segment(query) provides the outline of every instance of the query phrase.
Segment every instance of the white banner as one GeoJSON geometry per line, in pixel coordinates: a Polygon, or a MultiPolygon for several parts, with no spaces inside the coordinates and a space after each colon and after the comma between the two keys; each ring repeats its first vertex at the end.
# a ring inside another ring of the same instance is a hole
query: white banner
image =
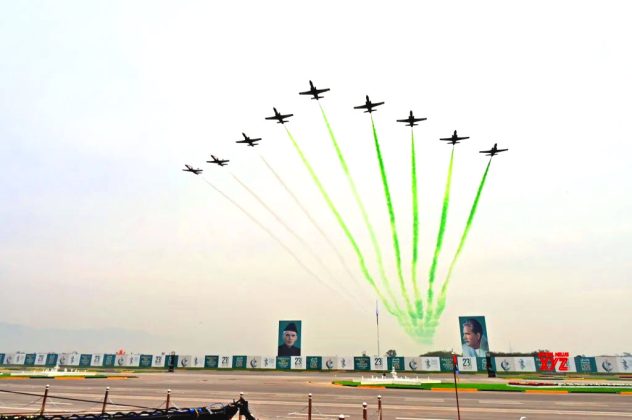
{"type": "Polygon", "coordinates": [[[535,361],[534,357],[530,356],[524,357],[514,357],[513,366],[516,372],[536,372],[536,368],[535,361]]]}
{"type": "Polygon", "coordinates": [[[205,355],[193,355],[192,358],[190,367],[195,368],[204,368],[205,362],[205,355]]]}
{"type": "Polygon", "coordinates": [[[165,366],[165,360],[166,354],[162,353],[164,354],[157,355],[153,355],[152,360],[152,367],[155,368],[164,368],[165,366]]]}
{"type": "Polygon", "coordinates": [[[421,357],[421,364],[420,362],[422,372],[423,371],[440,371],[440,358],[438,357],[421,357]]]}
{"type": "Polygon", "coordinates": [[[404,357],[405,370],[408,371],[420,371],[422,362],[420,357],[404,357]]]}
{"type": "Polygon", "coordinates": [[[385,357],[377,356],[373,356],[371,362],[371,370],[374,371],[383,371],[387,370],[387,358],[385,357]]]}
{"type": "Polygon", "coordinates": [[[247,356],[247,368],[250,369],[257,369],[261,368],[261,364],[262,360],[261,361],[261,356],[247,356]]]}
{"type": "Polygon", "coordinates": [[[349,356],[338,356],[337,359],[337,369],[342,370],[354,370],[354,358],[349,356]]]}
{"type": "Polygon", "coordinates": [[[514,364],[514,358],[512,357],[495,357],[496,369],[497,371],[502,372],[510,372],[515,371],[514,364]]]}
{"type": "Polygon", "coordinates": [[[232,368],[232,356],[220,355],[218,357],[218,368],[232,368]]]}
{"type": "Polygon", "coordinates": [[[92,354],[90,365],[90,366],[95,367],[99,367],[103,365],[104,354],[102,353],[98,353],[100,354],[92,354]]]}
{"type": "Polygon", "coordinates": [[[262,356],[261,358],[261,362],[259,367],[263,369],[275,369],[276,367],[276,357],[274,356],[262,356]]]}
{"type": "Polygon", "coordinates": [[[115,367],[126,367],[127,355],[121,354],[123,355],[116,355],[115,360],[115,367]]]}
{"type": "Polygon", "coordinates": [[[191,367],[192,361],[192,355],[180,355],[179,357],[178,364],[178,368],[187,368],[191,367]]]}
{"type": "Polygon", "coordinates": [[[63,353],[60,357],[60,365],[71,366],[79,366],[80,356],[78,353],[74,352],[72,353],[63,353]]]}
{"type": "Polygon", "coordinates": [[[23,353],[10,353],[5,355],[5,360],[4,364],[7,365],[23,365],[25,361],[25,354],[23,353]]]}
{"type": "Polygon", "coordinates": [[[602,373],[614,373],[617,368],[617,357],[595,357],[596,362],[597,372],[602,373]]]}
{"type": "Polygon", "coordinates": [[[459,371],[466,372],[476,372],[477,370],[476,362],[476,358],[474,357],[458,357],[458,367],[459,371]]]}
{"type": "Polygon", "coordinates": [[[42,366],[46,364],[47,353],[37,353],[36,356],[34,364],[36,366],[42,366]]]}
{"type": "Polygon", "coordinates": [[[134,354],[129,354],[127,358],[126,359],[126,367],[138,367],[140,364],[140,354],[136,353],[132,353],[134,354]]]}
{"type": "Polygon", "coordinates": [[[305,370],[306,366],[306,357],[304,356],[291,356],[291,369],[294,370],[305,370]]]}
{"type": "Polygon", "coordinates": [[[626,356],[624,357],[617,357],[617,372],[620,373],[631,373],[632,371],[632,357],[626,356]]]}
{"type": "Polygon", "coordinates": [[[325,370],[332,370],[337,368],[337,357],[335,356],[327,356],[322,358],[322,369],[325,370]]]}

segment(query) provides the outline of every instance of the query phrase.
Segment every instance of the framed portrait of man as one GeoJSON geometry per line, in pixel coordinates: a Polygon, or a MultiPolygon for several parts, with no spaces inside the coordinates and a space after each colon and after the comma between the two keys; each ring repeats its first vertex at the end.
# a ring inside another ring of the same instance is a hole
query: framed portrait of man
{"type": "Polygon", "coordinates": [[[483,316],[459,316],[460,331],[462,344],[462,355],[465,357],[485,357],[489,350],[489,344],[486,326],[485,317],[483,316]]]}
{"type": "Polygon", "coordinates": [[[298,320],[279,320],[278,339],[278,349],[277,356],[301,356],[302,321],[298,320]]]}

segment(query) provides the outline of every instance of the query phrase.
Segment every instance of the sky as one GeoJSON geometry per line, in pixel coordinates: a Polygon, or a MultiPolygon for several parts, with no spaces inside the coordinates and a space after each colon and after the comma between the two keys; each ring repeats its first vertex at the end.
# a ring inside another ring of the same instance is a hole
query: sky
{"type": "MultiPolygon", "coordinates": [[[[424,291],[437,235],[451,146],[437,140],[455,131],[471,138],[456,146],[449,212],[436,278],[443,282],[488,159],[477,153],[497,143],[510,151],[494,157],[473,225],[452,279],[447,304],[432,345],[411,339],[381,304],[380,309],[380,347],[408,355],[460,347],[458,315],[486,315],[492,351],[548,349],[583,354],[617,354],[632,349],[628,323],[632,316],[632,197],[631,140],[627,123],[632,111],[632,58],[629,53],[631,6],[626,2],[422,2],[418,1],[224,2],[183,1],[93,2],[0,2],[0,319],[7,324],[36,329],[132,331],[150,339],[130,350],[150,352],[168,351],[274,355],[279,319],[302,319],[304,352],[325,355],[377,354],[375,294],[363,278],[355,254],[301,162],[282,126],[265,120],[274,107],[294,115],[288,126],[355,236],[372,273],[378,273],[371,243],[315,101],[296,94],[314,84],[332,89],[321,100],[377,234],[389,278],[397,286],[390,226],[368,114],[352,109],[368,96],[386,104],[373,114],[389,181],[407,283],[411,268],[412,238],[410,129],[397,122],[411,111],[428,119],[415,128],[420,216],[419,280],[424,291]],[[314,217],[342,257],[349,271],[262,161],[268,162],[314,217]],[[223,191],[278,238],[281,245],[211,186],[223,191]],[[243,133],[263,139],[259,147],[249,148],[234,143],[243,133]],[[231,160],[222,168],[207,164],[211,154],[231,160]],[[276,213],[273,217],[239,182],[255,192],[276,213]],[[205,170],[199,177],[180,171],[186,163],[205,170]]],[[[48,342],[49,348],[23,349],[19,337],[0,339],[0,350],[60,351],[70,349],[100,351],[77,335],[74,343],[48,342]]]]}

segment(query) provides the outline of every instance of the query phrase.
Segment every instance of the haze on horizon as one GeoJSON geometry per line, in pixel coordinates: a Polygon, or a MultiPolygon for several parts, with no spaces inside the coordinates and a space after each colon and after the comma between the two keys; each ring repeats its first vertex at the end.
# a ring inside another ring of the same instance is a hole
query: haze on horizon
{"type": "MultiPolygon", "coordinates": [[[[375,298],[360,274],[354,256],[280,127],[265,119],[273,108],[296,114],[289,125],[359,239],[365,255],[371,255],[370,243],[337,161],[316,103],[296,94],[308,88],[308,79],[331,90],[322,101],[376,228],[390,275],[396,278],[390,231],[368,117],[351,108],[362,103],[366,94],[386,104],[374,114],[392,190],[405,267],[409,273],[411,230],[409,129],[394,121],[406,117],[410,109],[427,120],[415,128],[421,208],[419,278],[424,286],[434,248],[450,147],[437,140],[455,131],[472,138],[457,146],[449,218],[437,279],[442,281],[459,239],[487,159],[477,152],[497,144],[510,150],[494,159],[472,230],[453,278],[447,305],[433,346],[420,345],[407,336],[382,306],[380,313],[381,347],[412,355],[435,349],[459,348],[458,315],[485,315],[493,351],[546,349],[582,354],[614,354],[632,350],[628,324],[632,316],[632,222],[631,107],[630,5],[625,2],[452,2],[448,3],[325,1],[311,6],[286,0],[273,5],[257,2],[63,2],[50,3],[4,2],[0,5],[0,221],[0,321],[29,329],[135,331],[147,339],[128,350],[261,354],[275,354],[278,319],[303,319],[303,346],[311,355],[375,353],[375,298]],[[345,282],[362,303],[357,306],[311,279],[274,241],[199,178],[181,171],[185,162],[204,169],[206,178],[255,213],[317,270],[309,255],[233,180],[233,174],[261,194],[324,259],[337,282],[345,282]],[[260,161],[259,152],[276,168],[339,246],[357,281],[349,278],[334,255],[260,161]],[[235,144],[242,132],[264,139],[255,150],[235,144]],[[232,160],[226,169],[206,165],[210,153],[232,160]]],[[[99,351],[91,343],[51,344],[51,348],[24,349],[18,336],[0,338],[0,351],[99,351]]]]}

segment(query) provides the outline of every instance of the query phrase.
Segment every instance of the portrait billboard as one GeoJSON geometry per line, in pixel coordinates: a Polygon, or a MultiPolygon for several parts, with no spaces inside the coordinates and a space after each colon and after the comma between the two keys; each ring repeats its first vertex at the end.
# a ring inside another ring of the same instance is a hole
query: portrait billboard
{"type": "Polygon", "coordinates": [[[279,320],[278,339],[278,349],[277,356],[285,357],[290,356],[301,356],[302,321],[298,320],[279,320]]]}
{"type": "Polygon", "coordinates": [[[488,334],[487,332],[485,318],[484,316],[459,316],[459,323],[462,345],[462,356],[469,357],[485,357],[489,350],[488,334]]]}

